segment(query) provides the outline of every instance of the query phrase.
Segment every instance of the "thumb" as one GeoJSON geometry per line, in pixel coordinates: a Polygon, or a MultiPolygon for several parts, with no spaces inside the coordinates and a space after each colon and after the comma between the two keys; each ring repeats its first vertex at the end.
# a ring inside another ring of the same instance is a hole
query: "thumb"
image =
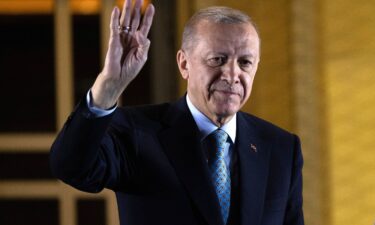
{"type": "Polygon", "coordinates": [[[145,38],[146,39],[142,41],[144,42],[138,46],[136,53],[136,58],[142,61],[146,61],[147,60],[149,48],[151,43],[149,39],[145,38]]]}

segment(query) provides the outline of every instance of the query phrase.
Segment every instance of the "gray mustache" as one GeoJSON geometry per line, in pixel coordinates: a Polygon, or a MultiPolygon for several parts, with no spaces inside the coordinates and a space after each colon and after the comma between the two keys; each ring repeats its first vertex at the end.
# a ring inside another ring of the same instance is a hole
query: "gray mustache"
{"type": "Polygon", "coordinates": [[[242,95],[243,91],[243,90],[242,86],[238,84],[234,84],[232,85],[225,81],[218,81],[211,86],[210,91],[220,91],[229,92],[242,95]]]}

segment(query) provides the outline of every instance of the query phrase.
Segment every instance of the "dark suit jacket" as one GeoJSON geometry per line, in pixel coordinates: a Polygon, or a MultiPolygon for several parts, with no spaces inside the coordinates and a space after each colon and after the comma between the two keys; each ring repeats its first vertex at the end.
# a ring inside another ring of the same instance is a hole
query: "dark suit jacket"
{"type": "MultiPolygon", "coordinates": [[[[105,188],[113,189],[117,196],[121,225],[196,225],[200,224],[215,225],[222,225],[218,203],[208,172],[208,168],[199,139],[198,129],[184,98],[175,103],[131,108],[117,108],[114,114],[100,118],[93,118],[87,107],[85,102],[79,104],[76,109],[69,117],[64,127],[53,144],[51,151],[51,168],[55,175],[65,182],[83,191],[98,192],[105,188]]],[[[237,115],[237,133],[235,149],[238,158],[239,184],[239,220],[241,225],[304,225],[302,209],[302,156],[298,137],[256,117],[240,112],[237,115]]]]}

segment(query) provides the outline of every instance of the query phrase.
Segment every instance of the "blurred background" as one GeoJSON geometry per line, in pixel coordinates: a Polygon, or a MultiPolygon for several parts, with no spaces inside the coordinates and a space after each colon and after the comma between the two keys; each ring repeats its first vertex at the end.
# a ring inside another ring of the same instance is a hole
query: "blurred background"
{"type": "MultiPolygon", "coordinates": [[[[185,84],[179,76],[175,61],[175,54],[179,46],[184,22],[198,9],[213,5],[224,5],[240,9],[250,14],[259,26],[262,42],[262,57],[251,98],[244,110],[266,119],[301,136],[305,161],[304,172],[304,210],[307,225],[370,225],[375,223],[375,34],[375,1],[361,0],[235,0],[154,0],[156,15],[150,35],[152,43],[148,61],[141,73],[126,91],[121,103],[127,105],[157,103],[174,100],[185,93],[185,84]]],[[[76,191],[53,178],[48,168],[48,153],[51,143],[76,103],[83,97],[100,71],[107,46],[110,13],[114,5],[122,6],[122,1],[109,0],[0,0],[0,221],[0,225],[75,225],[118,224],[116,203],[112,192],[106,191],[96,195],[76,191]]]]}

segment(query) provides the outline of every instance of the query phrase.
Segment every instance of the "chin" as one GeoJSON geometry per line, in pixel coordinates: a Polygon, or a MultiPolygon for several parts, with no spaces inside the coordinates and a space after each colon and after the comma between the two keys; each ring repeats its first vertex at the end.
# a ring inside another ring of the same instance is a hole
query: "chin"
{"type": "Polygon", "coordinates": [[[224,117],[224,118],[232,116],[240,110],[241,106],[240,101],[239,101],[236,99],[218,99],[212,98],[209,105],[210,105],[211,110],[210,111],[214,113],[216,115],[220,117],[224,117]]]}
{"type": "Polygon", "coordinates": [[[217,113],[215,113],[221,117],[227,117],[232,116],[239,111],[239,107],[235,107],[231,106],[232,107],[224,106],[226,107],[220,106],[222,107],[217,107],[216,110],[217,113]]]}

